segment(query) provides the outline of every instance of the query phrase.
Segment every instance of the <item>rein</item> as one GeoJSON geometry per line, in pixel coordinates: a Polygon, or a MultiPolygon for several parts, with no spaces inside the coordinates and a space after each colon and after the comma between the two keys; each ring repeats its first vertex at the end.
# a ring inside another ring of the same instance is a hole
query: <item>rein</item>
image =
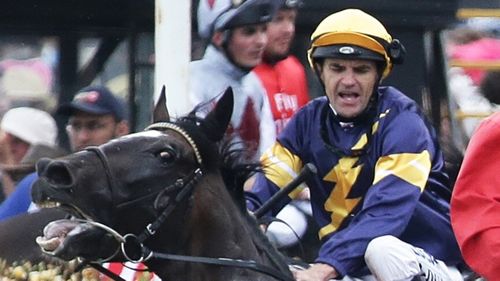
{"type": "MultiPolygon", "coordinates": [[[[88,221],[89,223],[110,233],[120,244],[120,250],[124,257],[129,261],[138,263],[146,261],[153,258],[158,259],[223,266],[242,268],[248,269],[268,275],[283,281],[295,281],[292,277],[276,269],[252,260],[246,260],[226,258],[217,258],[179,255],[155,252],[142,245],[149,237],[153,236],[177,206],[181,202],[191,195],[194,188],[203,176],[201,155],[196,144],[186,131],[180,127],[171,123],[163,122],[152,124],[144,130],[164,130],[168,129],[178,132],[189,143],[193,150],[199,167],[195,169],[192,173],[184,178],[177,179],[175,183],[168,186],[154,194],[159,196],[165,192],[175,190],[179,190],[173,202],[170,202],[161,213],[153,222],[148,224],[143,232],[137,236],[131,233],[122,236],[115,230],[105,225],[95,222],[88,221]]],[[[100,147],[93,146],[86,148],[87,151],[94,152],[97,156],[102,164],[107,178],[108,183],[112,191],[118,187],[116,179],[111,171],[108,158],[100,147]]],[[[90,263],[93,267],[114,280],[124,280],[124,279],[103,267],[95,262],[87,261],[83,263],[90,263]]],[[[138,198],[118,205],[120,208],[143,200],[152,196],[154,196],[150,194],[138,198]]],[[[99,262],[110,261],[118,252],[118,249],[113,255],[99,262]]]]}

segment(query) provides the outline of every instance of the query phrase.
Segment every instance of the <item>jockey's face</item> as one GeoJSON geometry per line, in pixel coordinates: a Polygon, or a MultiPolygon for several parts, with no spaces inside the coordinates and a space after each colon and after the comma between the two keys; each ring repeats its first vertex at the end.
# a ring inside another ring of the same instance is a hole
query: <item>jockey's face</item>
{"type": "Polygon", "coordinates": [[[117,122],[113,116],[109,114],[105,115],[96,115],[78,111],[70,117],[66,130],[67,130],[72,150],[77,151],[84,149],[86,147],[100,145],[105,143],[116,137],[118,137],[128,133],[128,127],[125,121],[117,122]]]}
{"type": "Polygon", "coordinates": [[[338,115],[347,118],[353,118],[361,114],[368,105],[378,78],[376,62],[368,60],[351,60],[331,58],[326,58],[321,66],[319,64],[320,77],[325,86],[325,91],[330,103],[333,107],[338,115]]]}
{"type": "Polygon", "coordinates": [[[214,41],[215,45],[221,48],[223,44],[227,44],[226,52],[229,57],[239,66],[250,69],[256,66],[261,62],[264,50],[267,43],[267,33],[266,35],[267,23],[260,24],[248,25],[234,28],[231,32],[229,38],[224,38],[224,32],[217,32],[214,36],[214,41]]]}

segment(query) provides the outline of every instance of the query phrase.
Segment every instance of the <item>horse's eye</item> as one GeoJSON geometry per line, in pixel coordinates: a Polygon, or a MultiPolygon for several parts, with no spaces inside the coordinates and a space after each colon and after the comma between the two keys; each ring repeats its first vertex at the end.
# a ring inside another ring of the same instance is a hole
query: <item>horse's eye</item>
{"type": "Polygon", "coordinates": [[[171,164],[175,161],[176,157],[175,152],[170,150],[166,150],[168,151],[163,151],[159,153],[159,156],[163,164],[167,165],[171,164]]]}

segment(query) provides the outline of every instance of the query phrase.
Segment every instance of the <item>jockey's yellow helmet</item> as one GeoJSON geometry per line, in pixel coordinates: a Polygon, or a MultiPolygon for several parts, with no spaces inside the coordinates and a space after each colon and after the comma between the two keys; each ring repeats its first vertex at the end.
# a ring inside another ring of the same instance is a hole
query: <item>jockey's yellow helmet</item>
{"type": "Polygon", "coordinates": [[[308,53],[308,60],[314,70],[315,60],[323,58],[366,59],[383,63],[382,78],[386,77],[390,72],[394,63],[402,63],[403,58],[405,51],[403,46],[397,39],[393,39],[381,22],[374,17],[358,9],[347,9],[332,14],[321,21],[311,36],[311,43],[308,53]]]}

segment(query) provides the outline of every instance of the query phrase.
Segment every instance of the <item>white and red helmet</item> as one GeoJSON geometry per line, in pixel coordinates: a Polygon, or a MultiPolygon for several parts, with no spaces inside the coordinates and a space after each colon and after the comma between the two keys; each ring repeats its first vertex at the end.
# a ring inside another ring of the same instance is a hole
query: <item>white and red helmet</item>
{"type": "Polygon", "coordinates": [[[280,6],[280,1],[272,0],[200,0],[197,11],[198,31],[201,38],[209,38],[214,31],[231,29],[240,26],[270,22],[280,6]]]}

